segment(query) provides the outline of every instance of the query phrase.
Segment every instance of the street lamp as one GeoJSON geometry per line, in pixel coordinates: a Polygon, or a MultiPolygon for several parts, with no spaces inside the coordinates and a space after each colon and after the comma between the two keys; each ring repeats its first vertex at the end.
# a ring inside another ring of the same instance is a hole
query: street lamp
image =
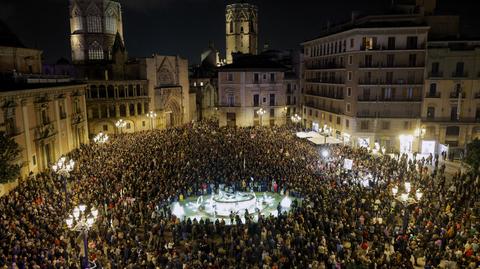
{"type": "Polygon", "coordinates": [[[297,126],[300,122],[301,121],[301,117],[297,114],[293,114],[295,115],[291,116],[291,121],[295,124],[296,128],[297,126]]]}
{"type": "Polygon", "coordinates": [[[408,212],[409,208],[409,205],[419,203],[422,197],[423,197],[423,193],[418,189],[413,194],[412,192],[411,183],[409,182],[405,182],[404,185],[404,192],[397,196],[399,189],[399,187],[395,186],[392,188],[392,193],[394,198],[397,199],[404,208],[403,224],[403,228],[404,234],[406,231],[406,227],[407,229],[410,213],[408,212]]]}
{"type": "Polygon", "coordinates": [[[88,232],[96,221],[98,214],[98,210],[93,207],[87,211],[87,207],[83,203],[74,208],[72,214],[70,214],[66,221],[67,226],[70,230],[82,233],[83,237],[84,249],[84,258],[82,262],[81,267],[83,269],[95,268],[96,267],[94,263],[88,260],[88,232]]]}
{"type": "Polygon", "coordinates": [[[147,115],[148,118],[150,118],[150,122],[151,130],[153,130],[153,120],[157,117],[157,113],[153,112],[155,111],[150,111],[147,115]]]}
{"type": "Polygon", "coordinates": [[[65,208],[69,207],[68,206],[68,199],[67,184],[67,180],[70,176],[70,172],[73,170],[75,163],[72,159],[68,160],[67,159],[67,158],[62,156],[53,166],[52,164],[52,170],[58,175],[59,179],[64,181],[65,201],[65,208]]]}
{"type": "Polygon", "coordinates": [[[267,114],[266,113],[266,111],[262,108],[261,108],[256,112],[257,114],[260,118],[260,126],[263,126],[263,121],[262,123],[263,115],[267,114]]]}
{"type": "Polygon", "coordinates": [[[108,141],[109,137],[108,135],[103,133],[104,132],[100,132],[100,133],[96,135],[93,139],[95,143],[102,144],[106,143],[108,141]]]}
{"type": "Polygon", "coordinates": [[[287,111],[288,113],[288,107],[286,106],[284,107],[285,119],[285,127],[287,125],[288,121],[288,116],[287,111]]]}
{"type": "Polygon", "coordinates": [[[426,133],[426,129],[423,127],[421,128],[417,128],[415,131],[415,136],[419,137],[418,138],[418,153],[421,153],[421,141],[423,137],[424,137],[426,133]]]}
{"type": "Polygon", "coordinates": [[[125,128],[126,126],[126,122],[122,119],[118,120],[115,124],[115,125],[119,130],[120,133],[122,133],[122,128],[125,128]]]}

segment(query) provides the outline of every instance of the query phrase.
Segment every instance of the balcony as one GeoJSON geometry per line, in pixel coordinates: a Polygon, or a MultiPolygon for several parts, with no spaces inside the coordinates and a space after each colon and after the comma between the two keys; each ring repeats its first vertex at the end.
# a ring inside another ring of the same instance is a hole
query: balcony
{"type": "Polygon", "coordinates": [[[429,72],[428,75],[429,78],[442,78],[444,74],[442,73],[444,72],[429,72]]]}
{"type": "Polygon", "coordinates": [[[411,119],[419,117],[414,113],[413,112],[409,115],[405,114],[394,113],[376,112],[359,112],[355,115],[359,118],[384,118],[403,119],[411,119]]]}
{"type": "Polygon", "coordinates": [[[345,65],[342,65],[334,63],[329,63],[325,64],[306,64],[305,66],[307,70],[316,70],[341,69],[345,69],[345,65]]]}
{"type": "Polygon", "coordinates": [[[425,97],[426,98],[441,98],[441,94],[440,92],[436,92],[434,93],[427,93],[425,97]]]}
{"type": "Polygon", "coordinates": [[[336,79],[328,78],[324,79],[320,78],[312,78],[304,80],[308,83],[312,83],[325,84],[345,84],[344,79],[340,78],[334,78],[336,79]]]}
{"type": "Polygon", "coordinates": [[[366,46],[361,46],[360,50],[375,51],[392,51],[411,50],[424,50],[426,47],[426,43],[422,43],[417,45],[412,45],[400,47],[400,46],[391,47],[379,45],[376,45],[371,48],[370,48],[366,46]]]}
{"type": "Polygon", "coordinates": [[[360,69],[367,69],[372,68],[372,69],[376,68],[391,69],[397,69],[404,68],[408,69],[408,68],[412,69],[417,68],[423,68],[426,66],[418,64],[413,66],[408,64],[385,64],[382,62],[378,62],[373,64],[370,64],[360,63],[359,66],[360,69]]]}
{"type": "MultiPolygon", "coordinates": [[[[449,97],[452,99],[458,99],[460,95],[460,93],[456,92],[451,92],[449,97]]],[[[463,92],[461,98],[465,98],[466,96],[465,92],[464,94],[463,92]]]]}
{"type": "Polygon", "coordinates": [[[343,100],[344,98],[343,94],[338,94],[322,93],[318,91],[314,91],[310,90],[311,91],[306,91],[306,93],[304,94],[319,97],[334,99],[339,100],[343,100]]]}
{"type": "Polygon", "coordinates": [[[319,105],[320,104],[315,105],[315,103],[311,102],[306,102],[305,105],[306,107],[320,110],[336,114],[343,114],[343,110],[339,108],[332,107],[328,107],[319,105]]]}
{"type": "Polygon", "coordinates": [[[48,123],[50,124],[44,124],[39,126],[35,128],[34,134],[35,140],[41,140],[52,136],[56,134],[56,132],[54,128],[54,124],[52,123],[48,123]]]}
{"type": "Polygon", "coordinates": [[[423,85],[423,81],[418,80],[416,81],[400,79],[395,80],[391,81],[386,81],[382,79],[358,79],[358,84],[362,86],[380,86],[399,85],[423,85]]]}
{"type": "Polygon", "coordinates": [[[395,96],[390,98],[382,97],[373,97],[359,96],[358,99],[359,102],[421,102],[421,98],[419,97],[409,97],[395,96]]]}
{"type": "Polygon", "coordinates": [[[468,76],[468,72],[453,72],[452,75],[453,78],[467,78],[468,76]]]}
{"type": "Polygon", "coordinates": [[[435,117],[433,118],[426,117],[422,118],[423,123],[424,122],[448,122],[467,123],[480,123],[480,118],[470,117],[460,117],[460,119],[449,117],[435,117]]]}

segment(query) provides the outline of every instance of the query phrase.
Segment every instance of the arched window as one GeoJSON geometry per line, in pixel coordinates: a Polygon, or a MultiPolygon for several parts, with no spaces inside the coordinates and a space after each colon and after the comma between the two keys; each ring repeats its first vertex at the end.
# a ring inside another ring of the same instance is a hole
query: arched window
{"type": "Polygon", "coordinates": [[[87,28],[88,32],[93,33],[98,33],[102,32],[102,28],[101,17],[97,16],[88,16],[87,19],[87,28]]]}
{"type": "Polygon", "coordinates": [[[120,110],[120,117],[126,117],[126,106],[125,104],[121,104],[119,108],[120,110]]]}
{"type": "Polygon", "coordinates": [[[228,32],[233,33],[233,24],[232,20],[229,24],[229,29],[230,31],[228,32]]]}
{"type": "Polygon", "coordinates": [[[99,88],[99,98],[104,98],[108,97],[106,96],[107,92],[106,94],[106,89],[104,85],[100,85],[99,88]]]}
{"type": "Polygon", "coordinates": [[[120,85],[118,88],[118,97],[121,98],[125,98],[125,90],[124,85],[120,85]]]}
{"type": "Polygon", "coordinates": [[[79,8],[77,7],[76,6],[73,10],[72,15],[72,23],[71,28],[72,32],[83,30],[83,21],[82,14],[79,8]]]}
{"type": "Polygon", "coordinates": [[[110,8],[106,11],[105,20],[105,32],[113,34],[116,34],[117,30],[117,15],[114,9],[115,8],[110,8]]]}
{"type": "Polygon", "coordinates": [[[92,85],[90,88],[90,98],[98,98],[98,92],[97,87],[96,85],[92,85]]]}
{"type": "Polygon", "coordinates": [[[243,25],[240,29],[240,32],[243,33],[244,31],[243,25]]]}
{"type": "Polygon", "coordinates": [[[133,85],[128,85],[128,97],[134,97],[134,92],[133,85]]]}
{"type": "Polygon", "coordinates": [[[130,116],[136,115],[135,114],[135,104],[130,104],[129,106],[129,110],[130,116]]]}
{"type": "Polygon", "coordinates": [[[115,98],[114,89],[113,85],[108,85],[107,90],[108,98],[112,99],[115,98]]]}
{"type": "Polygon", "coordinates": [[[142,114],[142,105],[143,104],[139,103],[137,105],[137,114],[140,115],[142,114]]]}
{"type": "Polygon", "coordinates": [[[104,58],[104,53],[102,48],[98,42],[97,41],[93,41],[95,42],[92,42],[89,48],[89,59],[92,60],[103,60],[104,58]]]}

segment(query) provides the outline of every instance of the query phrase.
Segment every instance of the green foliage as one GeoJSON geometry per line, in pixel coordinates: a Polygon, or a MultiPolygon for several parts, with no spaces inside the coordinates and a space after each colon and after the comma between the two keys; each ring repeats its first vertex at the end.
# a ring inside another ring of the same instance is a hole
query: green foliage
{"type": "Polygon", "coordinates": [[[467,145],[467,151],[465,161],[468,164],[474,169],[475,173],[479,173],[480,161],[480,139],[476,139],[467,145]]]}
{"type": "Polygon", "coordinates": [[[15,163],[21,152],[19,145],[10,137],[6,136],[4,132],[0,132],[0,183],[7,183],[15,180],[19,176],[20,172],[21,166],[15,163]]]}

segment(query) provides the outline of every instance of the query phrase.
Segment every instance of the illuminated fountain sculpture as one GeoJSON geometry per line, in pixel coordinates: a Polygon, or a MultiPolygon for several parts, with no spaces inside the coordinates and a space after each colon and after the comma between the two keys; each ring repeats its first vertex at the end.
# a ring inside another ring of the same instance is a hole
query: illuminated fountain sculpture
{"type": "Polygon", "coordinates": [[[188,218],[196,219],[207,218],[211,220],[220,219],[224,219],[228,225],[232,213],[239,216],[244,219],[246,211],[256,221],[259,215],[277,215],[278,208],[281,208],[282,212],[290,209],[293,200],[287,196],[282,196],[276,193],[270,193],[266,192],[262,193],[248,192],[229,192],[220,190],[218,193],[189,198],[185,201],[176,202],[171,205],[172,214],[181,219],[188,218]]]}

